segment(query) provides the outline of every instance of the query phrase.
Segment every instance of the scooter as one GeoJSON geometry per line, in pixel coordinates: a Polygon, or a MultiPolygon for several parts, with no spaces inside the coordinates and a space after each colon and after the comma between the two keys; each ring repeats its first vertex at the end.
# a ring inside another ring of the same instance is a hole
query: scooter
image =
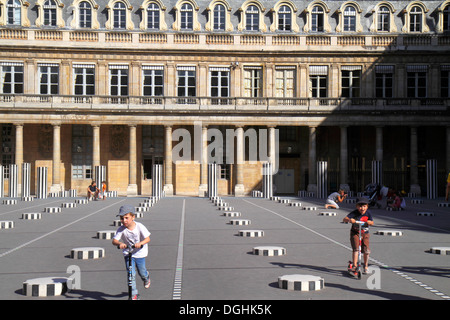
{"type": "MultiPolygon", "coordinates": [[[[133,246],[135,245],[128,245],[127,250],[128,248],[127,263],[127,268],[128,296],[128,300],[132,300],[132,283],[133,279],[132,270],[132,252],[135,247],[133,246]]],[[[120,246],[117,246],[118,249],[120,249],[120,246]]]]}
{"type": "Polygon", "coordinates": [[[349,261],[348,268],[348,270],[349,274],[356,278],[361,279],[362,275],[361,268],[361,251],[362,235],[361,231],[362,227],[362,225],[366,223],[367,222],[361,221],[357,221],[354,223],[358,224],[359,228],[359,240],[358,253],[358,257],[355,270],[353,270],[353,265],[352,261],[349,261]]]}

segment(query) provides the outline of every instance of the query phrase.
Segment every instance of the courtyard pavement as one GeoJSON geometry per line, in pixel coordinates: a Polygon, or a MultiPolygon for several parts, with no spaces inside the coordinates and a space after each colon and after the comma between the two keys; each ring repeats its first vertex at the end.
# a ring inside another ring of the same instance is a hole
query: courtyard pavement
{"type": "MultiPolygon", "coordinates": [[[[239,219],[250,219],[250,225],[235,225],[207,198],[173,196],[161,199],[138,219],[151,231],[147,266],[152,279],[151,287],[146,290],[138,279],[138,289],[142,300],[220,301],[257,301],[265,303],[278,300],[445,300],[450,300],[450,256],[430,252],[431,247],[450,247],[450,208],[437,206],[443,199],[432,200],[424,199],[422,204],[414,204],[407,198],[407,211],[396,212],[371,208],[375,224],[371,228],[371,273],[358,280],[347,275],[347,263],[351,256],[349,237],[350,225],[340,222],[356,205],[352,203],[344,203],[339,210],[324,210],[324,200],[312,198],[280,197],[294,202],[301,202],[301,208],[261,198],[245,197],[221,197],[240,214],[239,219]],[[324,288],[317,291],[282,290],[278,285],[278,277],[292,274],[319,276],[324,280],[324,288]],[[274,246],[286,248],[286,254],[279,256],[261,256],[253,253],[253,248],[258,246],[274,246]],[[239,237],[239,230],[263,230],[263,237],[239,237]],[[377,234],[380,230],[400,231],[401,235],[394,236],[377,234]],[[433,216],[418,216],[417,212],[432,212],[433,216]],[[332,216],[319,215],[323,212],[335,212],[332,216]],[[311,205],[317,210],[303,210],[311,205]]],[[[61,213],[45,213],[45,207],[60,207],[63,202],[74,202],[74,198],[50,198],[26,202],[19,199],[15,205],[0,204],[0,221],[14,221],[14,228],[0,230],[0,300],[127,300],[127,283],[125,265],[121,252],[109,240],[97,238],[97,231],[117,230],[113,223],[121,205],[130,204],[138,207],[147,197],[118,197],[78,205],[74,208],[62,208],[61,213]],[[25,280],[46,277],[75,277],[73,270],[77,270],[78,287],[62,295],[53,297],[25,297],[22,287],[25,280]],[[77,260],[70,257],[71,249],[79,247],[100,247],[105,249],[105,256],[98,259],[77,260]],[[23,220],[22,213],[39,212],[43,217],[38,220],[23,220]]]]}

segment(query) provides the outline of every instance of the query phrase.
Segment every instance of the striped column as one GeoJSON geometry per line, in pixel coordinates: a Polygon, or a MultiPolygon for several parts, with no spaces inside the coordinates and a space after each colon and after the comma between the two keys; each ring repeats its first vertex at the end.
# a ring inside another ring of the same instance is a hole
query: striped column
{"type": "Polygon", "coordinates": [[[103,181],[106,181],[106,166],[98,165],[100,166],[95,166],[95,181],[98,189],[99,188],[101,190],[103,181]]]}
{"type": "Polygon", "coordinates": [[[2,165],[0,165],[0,198],[3,198],[4,196],[4,166],[2,165]]]}
{"type": "Polygon", "coordinates": [[[9,197],[14,198],[18,196],[18,166],[15,164],[10,164],[9,167],[9,197]]]}
{"type": "Polygon", "coordinates": [[[273,195],[273,170],[272,163],[270,162],[265,162],[267,163],[263,163],[263,185],[262,183],[263,198],[270,199],[273,195]]]}
{"type": "Polygon", "coordinates": [[[436,199],[437,197],[437,185],[438,187],[437,178],[437,160],[434,159],[430,159],[426,161],[426,168],[427,190],[427,198],[430,199],[436,199]]]}
{"type": "Polygon", "coordinates": [[[30,191],[31,171],[31,164],[29,163],[22,163],[22,198],[31,196],[30,195],[30,191]]]}
{"type": "Polygon", "coordinates": [[[217,196],[217,172],[218,168],[216,163],[209,163],[208,166],[208,196],[209,198],[217,196]]]}
{"type": "Polygon", "coordinates": [[[163,177],[162,174],[162,165],[160,164],[154,164],[152,168],[152,196],[157,198],[155,199],[159,199],[162,197],[162,193],[163,189],[162,182],[163,177]]]}
{"type": "Polygon", "coordinates": [[[317,175],[317,198],[322,198],[322,199],[327,197],[327,161],[318,161],[317,164],[317,171],[316,169],[317,175]]]}
{"type": "Polygon", "coordinates": [[[47,182],[48,176],[48,168],[46,167],[38,167],[37,170],[37,188],[36,195],[38,199],[46,199],[47,197],[47,188],[48,180],[47,182]]]}
{"type": "Polygon", "coordinates": [[[372,183],[376,183],[380,185],[384,185],[382,183],[382,161],[374,160],[373,159],[371,166],[372,164],[372,183]]]}

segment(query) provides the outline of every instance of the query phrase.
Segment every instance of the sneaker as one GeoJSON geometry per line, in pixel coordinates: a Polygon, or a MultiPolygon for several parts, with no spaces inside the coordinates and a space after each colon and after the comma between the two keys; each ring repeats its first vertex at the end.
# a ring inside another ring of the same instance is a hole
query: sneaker
{"type": "Polygon", "coordinates": [[[135,294],[137,295],[132,296],[130,300],[140,300],[139,294],[135,294]]]}
{"type": "Polygon", "coordinates": [[[148,289],[150,287],[151,283],[150,276],[148,279],[144,281],[144,288],[148,289]]]}

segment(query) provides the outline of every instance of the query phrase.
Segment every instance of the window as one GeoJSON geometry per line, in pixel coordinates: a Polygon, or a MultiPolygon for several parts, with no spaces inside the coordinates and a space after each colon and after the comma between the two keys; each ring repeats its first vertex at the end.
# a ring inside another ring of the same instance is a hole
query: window
{"type": "Polygon", "coordinates": [[[291,31],[292,27],[292,19],[291,8],[285,5],[281,6],[278,12],[278,29],[281,31],[291,31]]]}
{"type": "Polygon", "coordinates": [[[295,74],[296,68],[293,66],[277,66],[275,72],[275,77],[276,97],[285,98],[293,98],[295,95],[295,74]]]}
{"type": "Polygon", "coordinates": [[[351,98],[360,97],[361,81],[361,66],[342,66],[341,71],[341,96],[344,97],[351,98]]]}
{"type": "Polygon", "coordinates": [[[386,6],[381,6],[378,11],[378,15],[377,17],[378,21],[377,26],[377,31],[380,32],[389,32],[390,30],[390,11],[388,7],[386,6]]]}
{"type": "Polygon", "coordinates": [[[82,28],[91,28],[92,26],[92,9],[91,4],[85,1],[84,1],[80,3],[79,8],[79,27],[82,28]]]}
{"type": "Polygon", "coordinates": [[[126,8],[124,3],[120,2],[116,2],[114,6],[113,13],[113,25],[114,29],[125,29],[126,27],[126,8]]]}
{"type": "Polygon", "coordinates": [[[450,31],[450,5],[447,5],[443,11],[443,31],[446,32],[450,31]]]}
{"type": "Polygon", "coordinates": [[[5,62],[0,64],[1,77],[0,80],[0,93],[11,94],[20,94],[24,93],[24,68],[22,63],[16,63],[5,62]]]}
{"type": "Polygon", "coordinates": [[[245,12],[246,22],[246,30],[249,31],[258,31],[259,29],[259,12],[258,8],[254,5],[249,5],[251,6],[248,6],[245,12]]]}
{"type": "Polygon", "coordinates": [[[57,18],[57,6],[55,1],[51,0],[46,0],[43,7],[44,9],[44,19],[43,24],[46,26],[56,26],[57,18]]]}
{"type": "Polygon", "coordinates": [[[213,19],[214,21],[213,26],[213,30],[218,31],[223,31],[225,30],[226,12],[225,6],[221,4],[217,4],[214,8],[213,13],[213,19]]]}
{"type": "Polygon", "coordinates": [[[92,162],[93,144],[92,145],[93,137],[93,133],[92,126],[88,125],[82,125],[72,124],[72,179],[92,179],[93,177],[92,162]]]}
{"type": "MultiPolygon", "coordinates": [[[[143,96],[163,96],[164,92],[164,73],[163,66],[143,66],[143,96]]],[[[152,100],[148,101],[154,103],[160,101],[160,99],[156,100],[152,100]]]]}
{"type": "Polygon", "coordinates": [[[410,12],[410,32],[422,32],[422,10],[420,7],[416,6],[413,6],[410,12]]]}
{"type": "Polygon", "coordinates": [[[185,3],[184,3],[181,8],[180,12],[181,26],[180,24],[181,30],[192,30],[193,28],[193,8],[191,4],[185,3]]]}
{"type": "Polygon", "coordinates": [[[407,68],[407,98],[423,98],[427,97],[427,73],[428,67],[425,65],[408,65],[407,68]]]}
{"type": "Polygon", "coordinates": [[[343,23],[344,21],[343,27],[343,31],[347,31],[352,32],[356,31],[356,11],[355,7],[349,5],[345,7],[344,14],[343,23]]]}
{"type": "MultiPolygon", "coordinates": [[[[95,95],[95,65],[73,65],[74,81],[74,95],[80,96],[95,95]]],[[[79,99],[83,99],[81,96],[79,99]]]]}
{"type": "Polygon", "coordinates": [[[262,67],[257,66],[251,67],[249,66],[244,68],[244,97],[261,97],[262,95],[262,67]]]}
{"type": "Polygon", "coordinates": [[[324,30],[324,10],[320,5],[319,7],[318,5],[313,7],[313,9],[311,13],[311,31],[316,32],[323,32],[324,30]]]}
{"type": "MultiPolygon", "coordinates": [[[[227,98],[230,94],[230,69],[227,67],[212,67],[209,69],[210,73],[210,96],[214,98],[215,97],[227,98]]],[[[230,100],[226,99],[212,99],[212,104],[228,104],[230,100]]]]}
{"type": "Polygon", "coordinates": [[[393,86],[394,66],[390,65],[377,65],[375,69],[375,92],[377,98],[393,98],[393,86]]]}
{"type": "Polygon", "coordinates": [[[440,81],[441,93],[441,97],[444,98],[450,98],[450,65],[446,65],[441,67],[440,81]]]}
{"type": "Polygon", "coordinates": [[[309,74],[311,89],[311,98],[324,98],[328,97],[328,90],[327,86],[328,78],[328,66],[317,66],[309,66],[309,74]]]}
{"type": "Polygon", "coordinates": [[[19,0],[8,0],[6,7],[7,7],[7,23],[10,25],[21,25],[21,4],[19,0]]]}
{"type": "Polygon", "coordinates": [[[142,143],[143,165],[143,173],[144,179],[152,179],[153,167],[154,164],[164,164],[164,126],[154,126],[142,125],[142,143]]]}
{"type": "Polygon", "coordinates": [[[160,7],[155,3],[150,3],[148,7],[147,8],[147,28],[150,29],[154,29],[159,30],[160,28],[160,7]]]}
{"type": "MultiPolygon", "coordinates": [[[[178,66],[177,69],[177,97],[196,97],[196,70],[194,66],[178,66]]],[[[178,99],[178,103],[186,104],[190,103],[194,103],[197,101],[194,99],[178,99]]]]}
{"type": "MultiPolygon", "coordinates": [[[[124,97],[128,96],[128,65],[109,65],[110,73],[110,96],[117,96],[124,97]]],[[[114,103],[123,103],[127,98],[115,98],[111,100],[114,103]]]]}
{"type": "Polygon", "coordinates": [[[57,95],[59,92],[59,66],[56,64],[38,64],[39,74],[39,82],[40,88],[39,93],[45,95],[57,95]]]}

